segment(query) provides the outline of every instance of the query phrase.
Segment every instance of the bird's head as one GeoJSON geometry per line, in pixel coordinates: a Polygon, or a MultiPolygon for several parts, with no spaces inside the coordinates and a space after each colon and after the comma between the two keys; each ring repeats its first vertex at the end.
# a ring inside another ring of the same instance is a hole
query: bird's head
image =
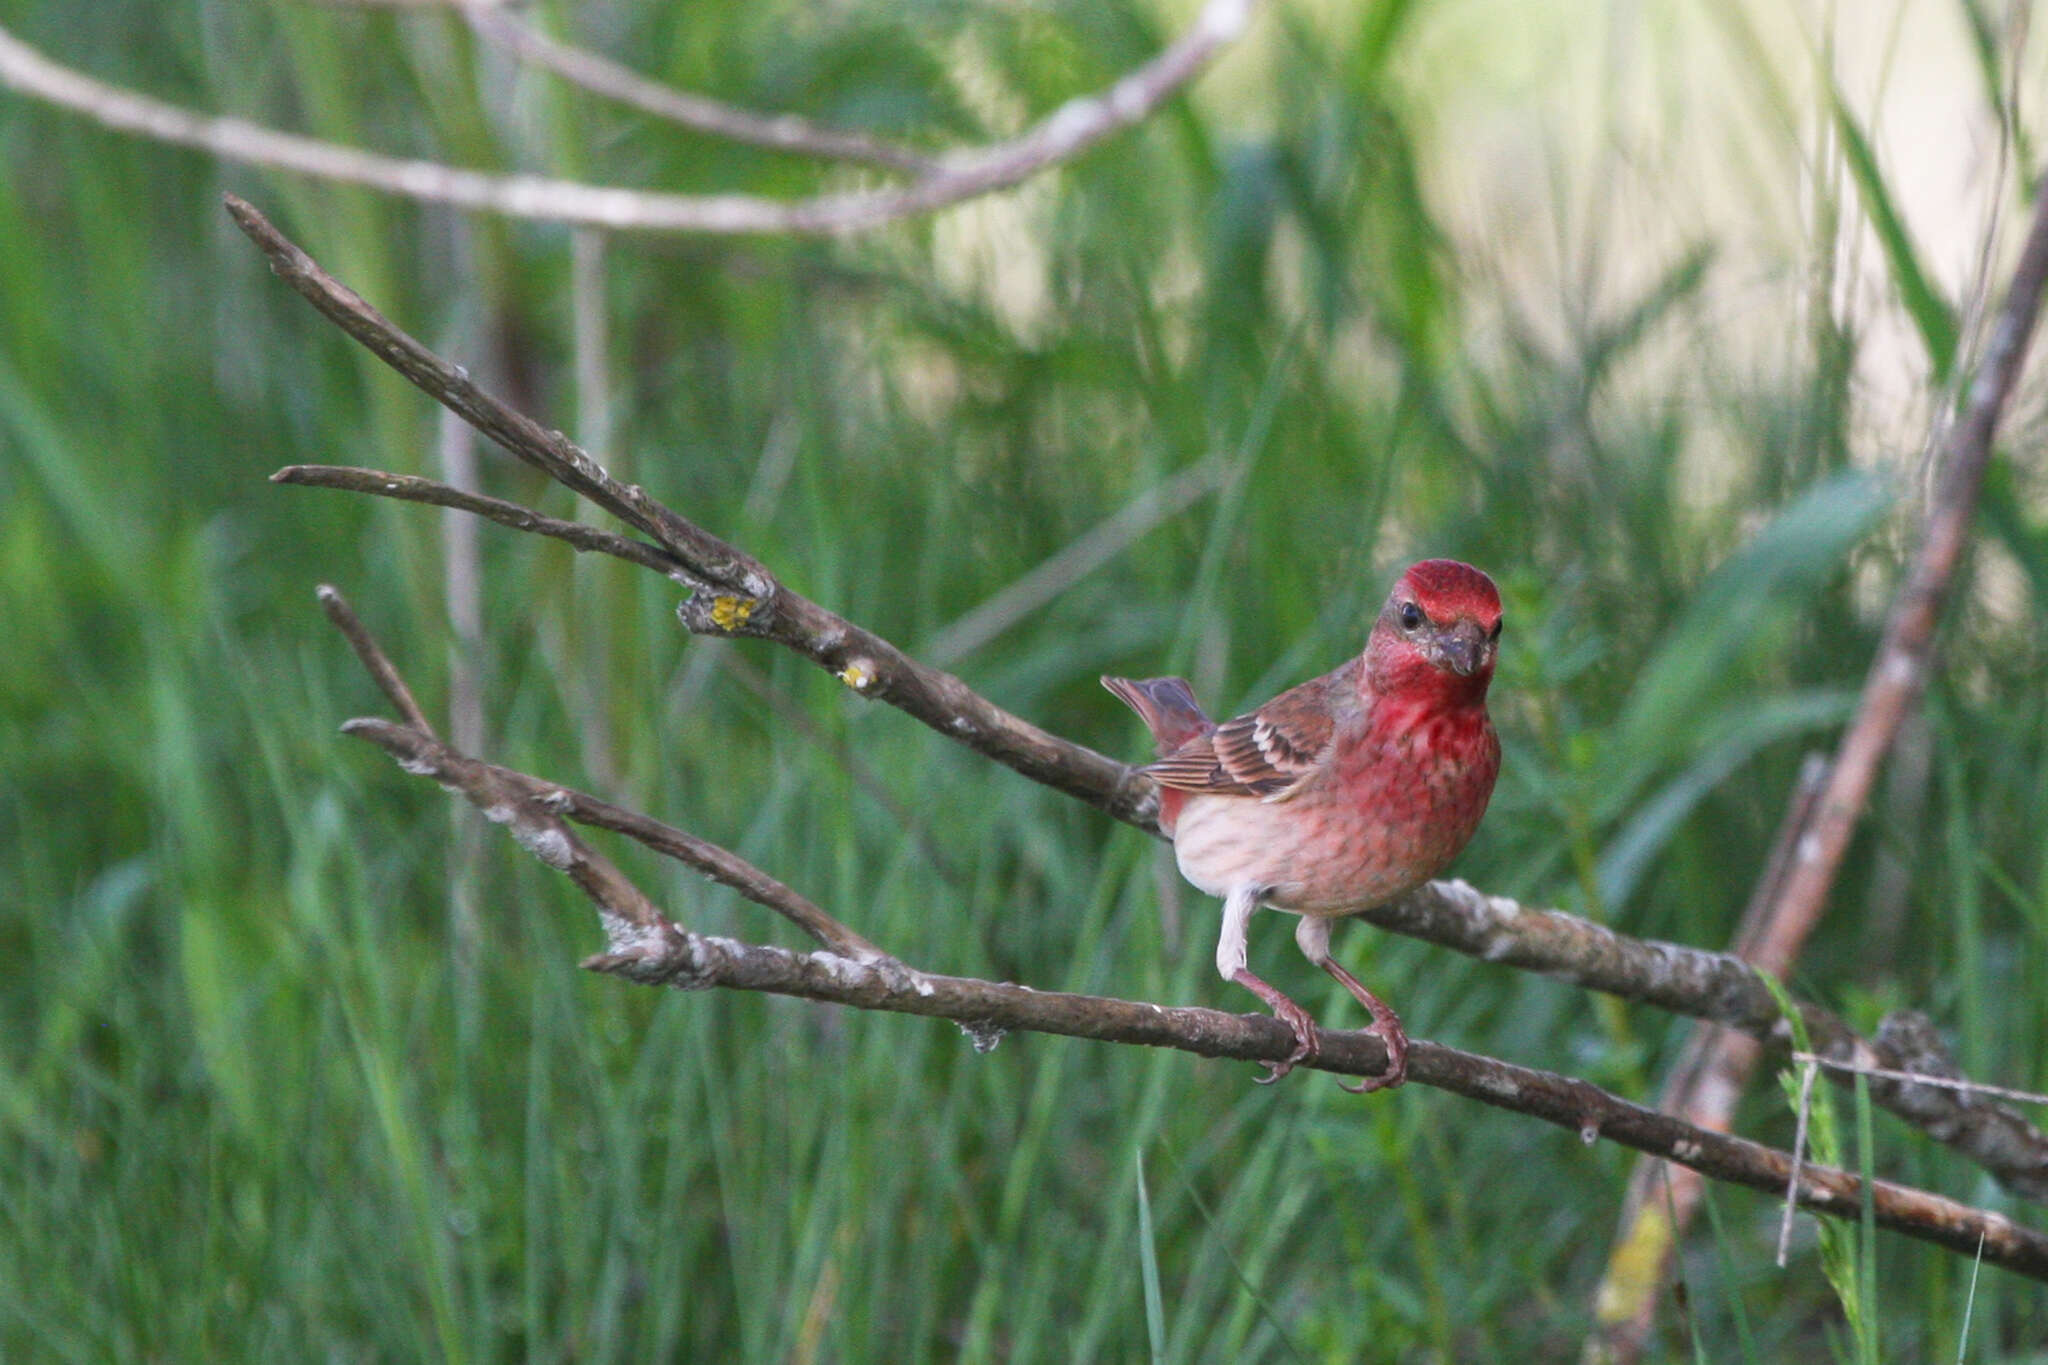
{"type": "Polygon", "coordinates": [[[1366,648],[1366,682],[1382,695],[1410,693],[1470,704],[1482,702],[1493,673],[1502,625],[1502,604],[1493,580],[1479,570],[1456,560],[1432,559],[1413,564],[1396,583],[1374,626],[1366,648]]]}

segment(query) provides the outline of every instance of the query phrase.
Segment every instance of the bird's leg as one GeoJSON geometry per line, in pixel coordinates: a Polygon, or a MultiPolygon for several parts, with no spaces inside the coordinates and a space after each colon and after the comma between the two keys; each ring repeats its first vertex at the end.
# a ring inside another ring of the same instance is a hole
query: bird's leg
{"type": "Polygon", "coordinates": [[[1254,992],[1295,1033],[1296,1047],[1282,1062],[1268,1062],[1269,1075],[1257,1079],[1259,1084],[1269,1084],[1289,1073],[1298,1063],[1315,1058],[1319,1049],[1314,1022],[1303,1007],[1247,969],[1246,925],[1258,906],[1258,887],[1234,889],[1225,899],[1223,925],[1217,948],[1217,969],[1224,978],[1254,992]]]}
{"type": "Polygon", "coordinates": [[[1329,949],[1332,920],[1304,915],[1299,921],[1296,932],[1297,943],[1308,958],[1335,978],[1370,1012],[1373,1022],[1367,1031],[1382,1040],[1388,1052],[1388,1066],[1381,1075],[1364,1079],[1356,1086],[1344,1085],[1345,1089],[1361,1094],[1402,1084],[1406,1077],[1408,1042],[1404,1027],[1396,1013],[1331,956],[1329,949]]]}
{"type": "Polygon", "coordinates": [[[1272,1009],[1273,1013],[1294,1031],[1297,1046],[1287,1058],[1279,1062],[1265,1062],[1269,1074],[1254,1079],[1258,1084],[1270,1084],[1286,1075],[1299,1063],[1312,1060],[1318,1055],[1319,1047],[1313,1019],[1302,1006],[1246,969],[1238,969],[1229,979],[1253,991],[1272,1009]]]}

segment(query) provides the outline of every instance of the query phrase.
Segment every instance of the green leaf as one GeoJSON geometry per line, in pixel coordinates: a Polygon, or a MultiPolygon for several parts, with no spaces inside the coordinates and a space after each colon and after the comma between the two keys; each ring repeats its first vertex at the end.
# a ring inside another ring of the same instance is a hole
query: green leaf
{"type": "Polygon", "coordinates": [[[1701,730],[1707,736],[1694,760],[1636,811],[1603,851],[1598,872],[1602,903],[1611,915],[1632,894],[1648,867],[1695,805],[1762,749],[1786,737],[1835,724],[1852,713],[1857,694],[1841,690],[1815,690],[1761,700],[1740,699],[1701,730]]]}
{"type": "Polygon", "coordinates": [[[1698,719],[1736,661],[1807,601],[1836,573],[1846,553],[1874,526],[1892,500],[1884,481],[1864,472],[1847,472],[1824,480],[1807,491],[1708,576],[1679,620],[1669,628],[1632,688],[1613,738],[1614,750],[1629,766],[1611,788],[1605,804],[1610,812],[1624,808],[1662,764],[1697,747],[1698,719]]]}

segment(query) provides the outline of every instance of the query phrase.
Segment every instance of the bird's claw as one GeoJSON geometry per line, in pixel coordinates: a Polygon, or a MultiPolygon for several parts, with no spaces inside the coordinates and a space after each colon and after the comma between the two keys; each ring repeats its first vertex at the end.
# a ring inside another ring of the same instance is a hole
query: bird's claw
{"type": "Polygon", "coordinates": [[[1305,1009],[1284,996],[1273,1005],[1275,1015],[1290,1027],[1296,1037],[1296,1047],[1285,1060],[1264,1063],[1268,1069],[1268,1075],[1255,1078],[1255,1083],[1269,1085],[1279,1080],[1293,1070],[1296,1065],[1315,1059],[1319,1055],[1320,1045],[1314,1022],[1305,1009]]]}
{"type": "Polygon", "coordinates": [[[1379,1004],[1373,1011],[1374,1021],[1364,1032],[1383,1040],[1388,1056],[1387,1066],[1380,1075],[1361,1079],[1356,1085],[1339,1082],[1342,1088],[1353,1094],[1364,1094],[1400,1086],[1405,1082],[1407,1073],[1408,1039],[1401,1021],[1389,1008],[1379,1004]]]}

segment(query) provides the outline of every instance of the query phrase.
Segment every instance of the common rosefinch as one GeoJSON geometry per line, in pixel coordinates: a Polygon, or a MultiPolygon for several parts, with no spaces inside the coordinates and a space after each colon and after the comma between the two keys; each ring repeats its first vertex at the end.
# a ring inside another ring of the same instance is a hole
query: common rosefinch
{"type": "Polygon", "coordinates": [[[1225,901],[1216,963],[1222,976],[1254,991],[1295,1033],[1297,1046],[1261,1080],[1269,1084],[1318,1052],[1315,1025],[1304,1008],[1247,969],[1246,923],[1261,904],[1301,916],[1295,939],[1308,958],[1336,978],[1368,1009],[1390,1056],[1386,1073],[1352,1088],[1360,1093],[1401,1083],[1406,1071],[1407,1039],[1398,1016],[1329,954],[1331,921],[1387,902],[1438,874],[1467,843],[1484,813],[1498,773],[1501,747],[1484,705],[1502,624],[1500,596],[1488,575],[1456,560],[1417,562],[1404,573],[1385,602],[1360,657],[1219,726],[1207,718],[1184,680],[1103,678],[1104,685],[1138,712],[1154,735],[1162,758],[1139,769],[1160,785],[1160,828],[1172,839],[1181,873],[1196,887],[1225,901]]]}

